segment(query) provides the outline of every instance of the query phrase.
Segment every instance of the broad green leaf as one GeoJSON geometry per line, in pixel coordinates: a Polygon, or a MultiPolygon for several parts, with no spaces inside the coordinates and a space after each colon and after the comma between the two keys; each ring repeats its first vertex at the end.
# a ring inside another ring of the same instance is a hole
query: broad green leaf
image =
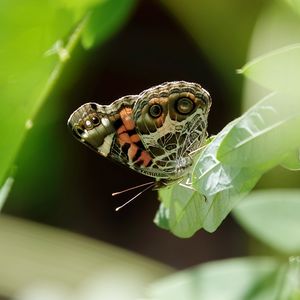
{"type": "Polygon", "coordinates": [[[299,79],[300,77],[300,44],[294,44],[270,52],[267,54],[259,57],[248,63],[239,71],[245,75],[245,76],[266,87],[273,91],[277,91],[293,95],[300,95],[299,79]]]}
{"type": "MultiPolygon", "coordinates": [[[[186,238],[191,236],[198,230],[202,228],[203,222],[203,218],[206,214],[206,206],[202,204],[206,201],[204,196],[191,187],[191,179],[188,177],[179,184],[177,183],[159,190],[159,197],[162,202],[156,214],[154,221],[158,226],[166,230],[170,230],[174,234],[182,238],[186,238]]],[[[215,136],[211,136],[206,141],[206,145],[210,144],[215,138],[215,136]]]]}
{"type": "Polygon", "coordinates": [[[168,188],[164,188],[159,190],[159,198],[161,201],[161,203],[157,212],[154,219],[154,223],[161,228],[167,230],[171,230],[169,223],[170,213],[170,209],[169,211],[170,203],[172,198],[172,194],[173,188],[172,190],[173,185],[168,188]]]}
{"type": "Polygon", "coordinates": [[[285,159],[281,162],[281,166],[283,166],[283,167],[293,171],[297,171],[300,170],[300,150],[299,148],[290,152],[285,159]]]}
{"type": "Polygon", "coordinates": [[[199,160],[196,162],[193,173],[193,188],[200,193],[205,195],[206,201],[202,201],[201,220],[204,229],[210,232],[215,231],[220,224],[233,208],[255,185],[263,173],[254,168],[246,168],[242,166],[235,166],[224,164],[216,158],[218,149],[230,130],[238,123],[240,119],[236,119],[236,120],[228,124],[207,147],[200,156],[199,160]]]}
{"type": "Polygon", "coordinates": [[[282,94],[271,94],[253,107],[241,117],[226,126],[204,150],[196,163],[192,174],[194,191],[179,185],[173,185],[167,193],[161,191],[160,196],[163,203],[155,221],[162,227],[167,228],[179,237],[189,237],[201,228],[211,232],[215,230],[240,200],[248,194],[255,185],[263,173],[283,160],[290,151],[300,144],[300,136],[298,130],[300,126],[300,101],[296,98],[287,98],[282,94]]]}
{"type": "Polygon", "coordinates": [[[161,190],[159,194],[162,204],[156,216],[155,221],[160,227],[168,229],[176,235],[180,237],[188,237],[194,234],[198,230],[202,228],[210,232],[214,231],[228,214],[240,199],[244,197],[254,186],[260,177],[262,173],[250,168],[236,167],[225,165],[218,161],[216,157],[217,150],[220,144],[227,133],[238,120],[237,119],[224,128],[203,151],[195,165],[193,172],[193,182],[191,187],[190,179],[186,179],[182,184],[175,184],[167,188],[161,190]]]}
{"type": "Polygon", "coordinates": [[[201,194],[190,188],[177,184],[159,190],[159,195],[162,202],[154,220],[157,225],[164,229],[167,229],[177,236],[182,238],[186,238],[191,236],[202,227],[202,217],[205,213],[203,211],[205,199],[201,194]]]}
{"type": "Polygon", "coordinates": [[[294,189],[296,190],[273,189],[275,190],[256,191],[252,193],[235,208],[234,214],[239,223],[251,234],[266,244],[282,252],[290,254],[296,254],[300,252],[300,236],[299,232],[300,224],[300,190],[294,189]]]}
{"type": "Polygon", "coordinates": [[[147,299],[164,300],[181,300],[185,299],[192,300],[250,300],[248,299],[257,300],[274,299],[278,293],[277,278],[280,270],[280,266],[278,262],[270,258],[242,258],[240,259],[230,259],[222,261],[206,263],[192,269],[174,274],[156,282],[150,286],[147,299]]]}
{"type": "Polygon", "coordinates": [[[224,163],[233,166],[257,168],[262,170],[266,170],[280,163],[288,153],[300,145],[300,136],[299,132],[300,124],[300,99],[291,97],[284,94],[276,93],[278,94],[272,94],[267,97],[247,111],[232,128],[224,139],[219,148],[217,155],[218,159],[224,163]]]}
{"type": "MultiPolygon", "coordinates": [[[[0,2],[0,26],[5,29],[0,32],[1,50],[0,62],[1,64],[0,77],[1,89],[0,87],[1,109],[0,113],[1,127],[7,129],[3,132],[0,144],[0,184],[2,184],[5,176],[27,131],[34,124],[32,120],[36,112],[49,93],[52,86],[58,77],[62,66],[70,55],[71,48],[70,39],[65,46],[63,40],[67,32],[72,31],[75,21],[70,11],[63,10],[56,1],[40,2],[39,6],[34,0],[23,2],[15,1],[0,2]],[[57,51],[51,51],[54,44],[61,45],[57,51]],[[66,53],[64,57],[60,56],[62,52],[66,53]]],[[[80,23],[77,28],[79,34],[71,35],[73,39],[78,40],[78,36],[82,30],[84,25],[80,23]]]]}

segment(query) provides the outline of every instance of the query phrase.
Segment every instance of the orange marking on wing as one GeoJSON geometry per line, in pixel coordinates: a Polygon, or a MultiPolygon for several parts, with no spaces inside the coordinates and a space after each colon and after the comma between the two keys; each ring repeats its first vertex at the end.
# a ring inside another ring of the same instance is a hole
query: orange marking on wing
{"type": "Polygon", "coordinates": [[[121,146],[125,144],[125,143],[129,143],[132,144],[131,140],[128,134],[126,133],[122,133],[124,134],[119,135],[119,142],[121,145],[121,146]]]}
{"type": "Polygon", "coordinates": [[[117,133],[120,134],[127,131],[124,125],[122,125],[117,129],[117,133]]]}
{"type": "Polygon", "coordinates": [[[152,158],[147,151],[144,150],[144,152],[143,150],[138,160],[136,161],[143,161],[143,166],[145,166],[146,167],[152,159],[152,158]]]}
{"type": "Polygon", "coordinates": [[[126,143],[132,143],[132,142],[129,135],[128,134],[126,129],[124,125],[120,126],[117,130],[118,140],[121,146],[125,144],[126,143]]]}
{"type": "Polygon", "coordinates": [[[127,131],[128,130],[133,130],[135,127],[135,123],[133,119],[132,118],[132,109],[130,108],[125,108],[120,111],[120,116],[124,125],[127,131]]]}
{"type": "Polygon", "coordinates": [[[131,143],[131,145],[129,149],[128,150],[128,156],[130,160],[131,161],[132,161],[138,150],[138,146],[134,145],[136,144],[131,143]]]}
{"type": "Polygon", "coordinates": [[[134,143],[136,143],[140,141],[140,138],[138,134],[132,134],[134,135],[130,136],[131,141],[134,143]]]}
{"type": "MultiPolygon", "coordinates": [[[[132,118],[132,109],[130,108],[125,108],[120,111],[120,117],[123,123],[124,124],[117,129],[118,139],[121,146],[125,144],[125,143],[129,143],[130,145],[127,154],[130,161],[134,161],[133,160],[137,153],[139,149],[139,148],[135,143],[139,142],[140,138],[138,134],[133,134],[131,137],[127,132],[130,130],[134,130],[135,128],[135,123],[133,119],[132,118]]],[[[142,165],[146,167],[150,162],[151,162],[152,158],[148,152],[144,150],[143,150],[140,155],[136,161],[138,162],[142,162],[142,165]]],[[[163,117],[161,121],[161,126],[163,123],[164,119],[163,117]]]]}

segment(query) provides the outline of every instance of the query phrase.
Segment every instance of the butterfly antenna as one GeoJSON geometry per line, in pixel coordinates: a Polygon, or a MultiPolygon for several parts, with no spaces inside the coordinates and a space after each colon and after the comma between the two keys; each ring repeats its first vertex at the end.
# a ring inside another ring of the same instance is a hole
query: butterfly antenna
{"type": "MultiPolygon", "coordinates": [[[[151,182],[151,185],[149,185],[144,189],[133,197],[126,202],[122,205],[116,208],[115,211],[118,211],[125,206],[141,195],[143,193],[155,185],[155,182],[151,182]]],[[[141,185],[139,186],[142,186],[147,185],[145,184],[141,185]]],[[[136,186],[135,188],[137,188],[136,186]]],[[[132,187],[131,189],[133,189],[132,187]]],[[[130,190],[129,188],[128,190],[130,190]]]]}
{"type": "Polygon", "coordinates": [[[152,185],[155,183],[151,181],[152,182],[149,182],[142,184],[129,188],[126,189],[121,191],[112,193],[112,196],[115,196],[129,191],[132,190],[148,185],[152,185]]]}

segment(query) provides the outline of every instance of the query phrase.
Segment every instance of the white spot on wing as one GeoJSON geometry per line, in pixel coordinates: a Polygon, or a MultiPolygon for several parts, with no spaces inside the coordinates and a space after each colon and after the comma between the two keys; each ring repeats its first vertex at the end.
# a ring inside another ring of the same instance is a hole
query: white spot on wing
{"type": "Polygon", "coordinates": [[[108,118],[103,117],[101,120],[101,122],[104,127],[108,127],[110,124],[110,122],[108,118]]]}
{"type": "Polygon", "coordinates": [[[102,155],[106,157],[109,153],[111,148],[112,140],[113,142],[113,137],[114,133],[113,133],[109,135],[104,138],[104,141],[102,145],[98,147],[98,152],[102,155]]]}

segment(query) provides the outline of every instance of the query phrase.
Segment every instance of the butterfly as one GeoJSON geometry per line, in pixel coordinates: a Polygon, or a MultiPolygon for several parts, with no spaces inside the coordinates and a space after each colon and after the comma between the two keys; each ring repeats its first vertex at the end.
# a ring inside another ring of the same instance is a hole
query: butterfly
{"type": "Polygon", "coordinates": [[[99,154],[143,174],[156,179],[155,188],[170,184],[183,178],[190,170],[197,152],[205,142],[207,135],[207,120],[212,101],[209,93],[197,83],[181,81],[175,81],[161,84],[150,88],[137,95],[130,95],[117,99],[109,105],[102,105],[92,102],[84,104],[72,113],[68,121],[69,126],[75,138],[99,154]]]}

